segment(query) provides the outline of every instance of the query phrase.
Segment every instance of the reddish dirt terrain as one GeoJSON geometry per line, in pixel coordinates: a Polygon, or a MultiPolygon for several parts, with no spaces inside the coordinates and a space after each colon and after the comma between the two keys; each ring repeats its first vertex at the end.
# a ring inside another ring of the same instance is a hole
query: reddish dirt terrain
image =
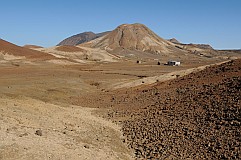
{"type": "Polygon", "coordinates": [[[44,48],[43,47],[35,45],[25,45],[22,47],[32,49],[40,48],[44,48]]]}
{"type": "Polygon", "coordinates": [[[183,77],[178,77],[176,80],[133,88],[123,88],[115,91],[106,89],[117,83],[126,83],[158,75],[166,74],[210,64],[221,62],[221,60],[209,59],[209,61],[198,61],[201,63],[195,63],[188,61],[177,67],[162,65],[157,65],[153,62],[147,62],[140,64],[133,62],[99,63],[76,65],[57,65],[45,62],[33,64],[22,64],[18,66],[7,64],[0,67],[0,125],[0,139],[1,143],[0,152],[0,159],[40,159],[47,158],[50,154],[52,159],[78,159],[82,158],[91,159],[132,159],[132,155],[127,146],[134,152],[137,159],[150,159],[156,157],[160,159],[185,159],[189,158],[194,159],[219,159],[227,157],[240,158],[240,141],[239,137],[240,129],[240,100],[236,98],[240,95],[240,59],[218,66],[212,67],[200,72],[183,77]],[[97,114],[118,123],[123,129],[95,115],[97,114]],[[37,130],[42,130],[42,136],[36,135],[37,130]],[[47,150],[46,146],[50,146],[51,150],[47,150]],[[219,108],[214,108],[216,103],[219,108]],[[234,110],[236,105],[239,110],[234,110]],[[230,120],[226,118],[234,118],[230,120]]]}
{"type": "Polygon", "coordinates": [[[4,40],[0,39],[0,51],[4,52],[6,55],[6,53],[14,56],[23,56],[27,58],[34,59],[51,59],[55,58],[55,57],[49,54],[37,51],[22,47],[18,46],[4,40]]]}
{"type": "Polygon", "coordinates": [[[91,96],[90,104],[96,103],[95,106],[106,106],[109,111],[105,116],[122,125],[123,132],[126,139],[124,140],[134,151],[137,159],[241,159],[241,107],[240,103],[241,97],[241,58],[218,66],[209,67],[202,71],[178,78],[172,81],[165,82],[145,87],[126,90],[120,90],[98,96],[95,101],[91,96]]]}

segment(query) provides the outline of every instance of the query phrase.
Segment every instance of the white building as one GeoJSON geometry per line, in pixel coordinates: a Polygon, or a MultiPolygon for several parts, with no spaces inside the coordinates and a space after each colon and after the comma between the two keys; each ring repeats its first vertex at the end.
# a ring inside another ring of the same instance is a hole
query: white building
{"type": "Polygon", "coordinates": [[[167,65],[174,66],[179,66],[180,65],[180,61],[169,61],[168,60],[167,65]]]}

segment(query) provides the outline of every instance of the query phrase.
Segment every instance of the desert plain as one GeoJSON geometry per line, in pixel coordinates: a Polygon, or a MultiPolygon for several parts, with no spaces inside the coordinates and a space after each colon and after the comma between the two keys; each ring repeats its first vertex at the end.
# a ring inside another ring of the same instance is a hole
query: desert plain
{"type": "Polygon", "coordinates": [[[77,159],[125,159],[241,159],[240,124],[240,101],[241,53],[232,51],[217,51],[213,49],[200,48],[200,46],[177,44],[159,38],[140,24],[133,25],[123,25],[103,37],[75,46],[57,46],[50,48],[46,48],[30,46],[20,47],[1,40],[0,71],[0,160],[77,159]],[[173,66],[165,65],[170,59],[181,61],[181,66],[173,66]],[[135,30],[138,36],[133,38],[137,45],[130,44],[126,42],[135,30]],[[117,48],[115,42],[110,37],[121,37],[117,48]],[[123,32],[119,33],[123,27],[123,32]]]}

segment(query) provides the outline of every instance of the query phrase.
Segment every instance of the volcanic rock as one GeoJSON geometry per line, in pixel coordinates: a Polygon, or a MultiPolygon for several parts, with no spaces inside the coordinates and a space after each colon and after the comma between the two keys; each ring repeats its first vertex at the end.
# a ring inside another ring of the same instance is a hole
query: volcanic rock
{"type": "Polygon", "coordinates": [[[35,134],[39,136],[40,136],[44,135],[42,134],[42,130],[36,130],[35,134]]]}
{"type": "Polygon", "coordinates": [[[107,32],[98,33],[96,34],[92,32],[85,32],[75,35],[72,36],[67,38],[60,42],[57,46],[68,45],[73,46],[83,43],[88,42],[92,40],[103,36],[107,34],[108,32],[109,34],[108,30],[107,32]]]}
{"type": "MultiPolygon", "coordinates": [[[[241,159],[240,132],[241,134],[241,107],[240,103],[241,91],[241,59],[236,59],[220,65],[209,67],[199,72],[193,73],[183,77],[179,77],[171,81],[163,82],[159,82],[155,85],[122,91],[116,91],[116,94],[111,93],[112,97],[105,95],[110,98],[108,102],[112,109],[108,112],[108,117],[122,124],[123,135],[129,148],[134,150],[137,159],[241,159]]],[[[108,100],[108,98],[103,98],[100,99],[108,100]]]]}

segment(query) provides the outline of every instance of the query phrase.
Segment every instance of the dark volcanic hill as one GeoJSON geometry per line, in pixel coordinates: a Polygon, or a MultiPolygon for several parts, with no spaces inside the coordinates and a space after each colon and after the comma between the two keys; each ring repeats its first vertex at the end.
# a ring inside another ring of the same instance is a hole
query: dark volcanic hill
{"type": "Polygon", "coordinates": [[[169,41],[176,44],[180,44],[180,43],[177,39],[173,38],[168,40],[169,41]]]}
{"type": "Polygon", "coordinates": [[[55,57],[49,54],[42,52],[33,50],[28,48],[22,47],[16,45],[1,39],[0,40],[0,52],[4,53],[2,54],[7,54],[15,56],[23,56],[30,59],[50,59],[55,58],[55,57]]]}
{"type": "Polygon", "coordinates": [[[82,44],[83,46],[87,46],[95,48],[100,48],[105,50],[109,52],[114,52],[122,50],[126,50],[137,51],[153,53],[167,53],[178,50],[178,48],[172,43],[160,37],[150,30],[149,28],[142,24],[124,24],[119,26],[114,30],[106,35],[86,43],[82,44]]]}
{"type": "Polygon", "coordinates": [[[88,42],[92,40],[103,36],[109,33],[108,31],[106,32],[98,33],[96,34],[92,32],[84,32],[70,37],[65,39],[58,44],[57,46],[68,45],[73,46],[83,43],[88,42]]]}

